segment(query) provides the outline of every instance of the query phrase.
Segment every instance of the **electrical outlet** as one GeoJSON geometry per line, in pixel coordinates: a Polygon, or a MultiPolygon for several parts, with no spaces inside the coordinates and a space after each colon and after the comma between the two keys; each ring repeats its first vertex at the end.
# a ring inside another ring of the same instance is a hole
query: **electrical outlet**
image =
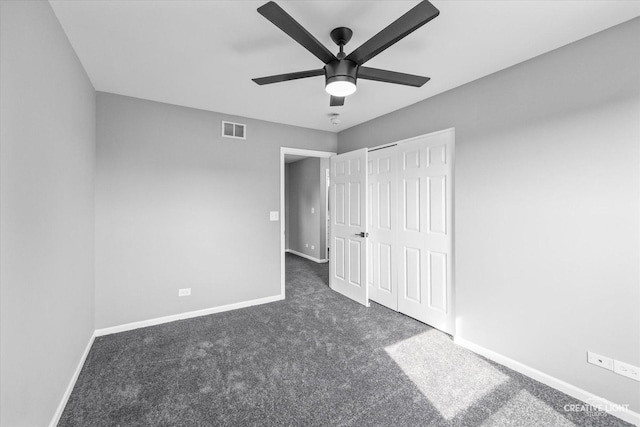
{"type": "Polygon", "coordinates": [[[305,247],[308,248],[309,246],[308,242],[307,244],[306,242],[305,247]]]}
{"type": "Polygon", "coordinates": [[[315,248],[315,246],[313,245],[311,245],[311,249],[314,250],[315,248]]]}
{"type": "Polygon", "coordinates": [[[311,214],[314,214],[315,213],[315,209],[313,206],[311,209],[311,214]]]}
{"type": "Polygon", "coordinates": [[[613,364],[613,368],[614,372],[637,381],[640,381],[640,369],[637,367],[614,359],[613,364]]]}
{"type": "Polygon", "coordinates": [[[191,294],[191,288],[182,288],[184,289],[179,289],[178,294],[179,297],[184,296],[190,296],[191,294]]]}
{"type": "Polygon", "coordinates": [[[279,212],[277,211],[270,211],[270,221],[278,221],[279,219],[279,212]]]}
{"type": "Polygon", "coordinates": [[[598,354],[592,352],[588,352],[588,363],[590,363],[612,371],[614,370],[613,363],[614,362],[612,358],[605,357],[598,354]]]}

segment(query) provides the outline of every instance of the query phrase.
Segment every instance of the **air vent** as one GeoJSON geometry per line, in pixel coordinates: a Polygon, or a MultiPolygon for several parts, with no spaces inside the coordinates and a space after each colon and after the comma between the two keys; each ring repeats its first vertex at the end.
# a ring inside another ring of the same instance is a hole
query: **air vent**
{"type": "Polygon", "coordinates": [[[240,139],[246,139],[246,125],[232,122],[222,121],[222,136],[225,137],[240,139]]]}

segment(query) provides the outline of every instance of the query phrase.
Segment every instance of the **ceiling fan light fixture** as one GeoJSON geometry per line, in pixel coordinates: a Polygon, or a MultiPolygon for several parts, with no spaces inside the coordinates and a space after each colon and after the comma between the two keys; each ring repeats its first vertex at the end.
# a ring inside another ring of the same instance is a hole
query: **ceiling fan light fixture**
{"type": "Polygon", "coordinates": [[[346,97],[356,92],[356,79],[362,79],[418,87],[422,87],[430,78],[420,76],[366,67],[362,65],[439,15],[439,10],[427,0],[423,0],[410,10],[347,55],[344,51],[344,46],[351,40],[353,33],[351,29],[344,27],[334,28],[330,34],[331,40],[339,46],[340,52],[335,55],[276,3],[269,1],[257,9],[259,13],[325,64],[323,68],[251,79],[257,84],[262,85],[318,76],[325,74],[325,89],[331,96],[329,103],[331,107],[343,106],[346,97]]]}
{"type": "Polygon", "coordinates": [[[355,81],[355,79],[349,76],[334,76],[327,79],[325,88],[326,92],[333,96],[338,97],[345,97],[350,95],[356,92],[357,88],[355,81]]]}

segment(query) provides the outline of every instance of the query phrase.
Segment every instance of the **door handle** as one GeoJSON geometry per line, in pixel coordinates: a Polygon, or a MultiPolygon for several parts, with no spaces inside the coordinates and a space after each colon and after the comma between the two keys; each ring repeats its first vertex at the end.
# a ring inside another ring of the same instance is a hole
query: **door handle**
{"type": "Polygon", "coordinates": [[[362,238],[368,237],[369,233],[367,232],[368,233],[362,232],[358,233],[356,233],[355,236],[364,237],[362,238]]]}

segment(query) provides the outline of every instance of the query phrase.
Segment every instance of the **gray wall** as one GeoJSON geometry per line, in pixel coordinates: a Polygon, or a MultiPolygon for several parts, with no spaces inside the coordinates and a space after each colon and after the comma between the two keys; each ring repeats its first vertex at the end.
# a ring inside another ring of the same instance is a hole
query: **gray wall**
{"type": "Polygon", "coordinates": [[[310,256],[319,259],[323,259],[321,243],[321,227],[322,211],[324,207],[323,199],[321,199],[321,184],[320,180],[321,166],[320,158],[308,158],[287,164],[287,181],[288,190],[286,202],[288,206],[287,230],[288,242],[287,248],[310,256]],[[310,213],[313,207],[314,213],[310,213]]]}
{"type": "Polygon", "coordinates": [[[280,224],[269,220],[269,211],[279,211],[280,165],[280,146],[332,151],[337,149],[337,134],[247,119],[98,92],[97,105],[96,246],[96,325],[98,329],[137,321],[278,295],[280,291],[280,224]],[[247,124],[247,140],[222,138],[220,128],[222,119],[247,124]],[[191,297],[177,297],[178,288],[191,287],[191,297]]]}
{"type": "Polygon", "coordinates": [[[639,150],[640,84],[640,18],[634,20],[432,98],[339,133],[339,152],[369,147],[451,127],[456,128],[455,203],[455,229],[457,333],[460,337],[620,404],[628,403],[633,411],[640,411],[640,389],[637,382],[586,363],[587,350],[640,366],[639,190],[640,162],[639,150]]]}
{"type": "Polygon", "coordinates": [[[2,1],[0,7],[0,148],[1,152],[0,175],[0,284],[0,338],[0,424],[4,426],[45,426],[51,421],[94,330],[94,215],[93,182],[95,158],[95,92],[47,1],[2,1]]]}

